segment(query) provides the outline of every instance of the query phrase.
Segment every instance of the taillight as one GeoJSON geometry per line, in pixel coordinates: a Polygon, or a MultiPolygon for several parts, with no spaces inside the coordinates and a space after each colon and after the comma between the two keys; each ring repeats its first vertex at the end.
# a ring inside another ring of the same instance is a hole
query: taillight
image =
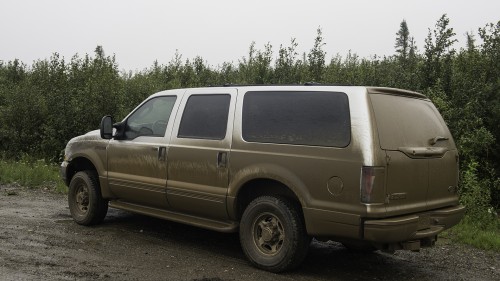
{"type": "Polygon", "coordinates": [[[361,174],[361,187],[360,185],[361,201],[363,203],[369,204],[376,203],[385,203],[385,190],[384,186],[385,176],[385,167],[379,167],[363,166],[361,174]]]}

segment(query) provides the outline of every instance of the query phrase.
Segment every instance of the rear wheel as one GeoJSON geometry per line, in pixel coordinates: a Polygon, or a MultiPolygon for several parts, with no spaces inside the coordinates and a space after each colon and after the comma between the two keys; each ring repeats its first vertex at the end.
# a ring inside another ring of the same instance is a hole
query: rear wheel
{"type": "Polygon", "coordinates": [[[107,213],[108,207],[108,201],[102,198],[97,174],[93,171],[80,171],[74,175],[70,182],[68,196],[68,201],[70,212],[75,222],[82,225],[94,225],[102,222],[107,213]]]}
{"type": "Polygon", "coordinates": [[[263,196],[257,198],[251,202],[245,210],[242,217],[240,225],[240,241],[245,254],[252,264],[259,268],[273,272],[280,272],[291,269],[299,265],[305,257],[310,243],[310,239],[306,232],[302,216],[299,207],[294,204],[285,198],[269,196],[263,196]]]}

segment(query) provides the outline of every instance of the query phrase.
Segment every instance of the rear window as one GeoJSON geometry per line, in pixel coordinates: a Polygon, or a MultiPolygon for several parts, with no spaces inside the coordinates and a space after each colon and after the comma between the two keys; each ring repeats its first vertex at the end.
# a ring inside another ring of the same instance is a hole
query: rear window
{"type": "Polygon", "coordinates": [[[346,147],[350,142],[351,135],[350,130],[350,119],[348,98],[346,94],[338,92],[276,91],[252,91],[246,93],[244,100],[243,107],[242,132],[244,141],[255,142],[302,145],[337,147],[346,147]]]}
{"type": "Polygon", "coordinates": [[[447,141],[439,142],[433,146],[452,146],[452,140],[448,129],[444,121],[436,108],[430,101],[414,98],[380,94],[370,95],[378,129],[380,144],[382,149],[392,150],[396,150],[401,147],[431,147],[430,140],[436,137],[445,137],[450,139],[447,141]]]}

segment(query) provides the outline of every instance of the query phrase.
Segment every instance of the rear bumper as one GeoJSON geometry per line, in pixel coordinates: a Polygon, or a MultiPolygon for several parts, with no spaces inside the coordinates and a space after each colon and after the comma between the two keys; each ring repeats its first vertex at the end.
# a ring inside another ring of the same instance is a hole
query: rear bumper
{"type": "Polygon", "coordinates": [[[377,220],[365,220],[363,226],[363,235],[364,240],[371,241],[377,243],[394,243],[435,237],[438,233],[455,225],[463,218],[465,211],[465,207],[461,205],[448,207],[427,212],[410,215],[377,220]]]}

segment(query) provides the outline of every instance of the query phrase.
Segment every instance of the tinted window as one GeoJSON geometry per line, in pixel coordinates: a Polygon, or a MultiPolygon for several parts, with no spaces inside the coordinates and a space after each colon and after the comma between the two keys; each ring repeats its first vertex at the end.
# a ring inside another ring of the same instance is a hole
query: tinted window
{"type": "Polygon", "coordinates": [[[243,107],[243,120],[242,129],[243,137],[246,141],[255,142],[323,146],[344,147],[350,143],[350,119],[348,99],[345,93],[329,92],[300,92],[249,92],[245,95],[243,107]]]}
{"type": "Polygon", "coordinates": [[[230,95],[193,95],[188,100],[181,121],[178,136],[180,138],[213,139],[219,140],[224,139],[226,133],[230,100],[230,95]]]}
{"type": "Polygon", "coordinates": [[[175,96],[163,96],[161,97],[157,97],[150,100],[145,103],[134,112],[127,120],[127,127],[125,133],[126,139],[132,139],[139,136],[145,136],[164,137],[166,129],[176,98],[175,96]]]}

